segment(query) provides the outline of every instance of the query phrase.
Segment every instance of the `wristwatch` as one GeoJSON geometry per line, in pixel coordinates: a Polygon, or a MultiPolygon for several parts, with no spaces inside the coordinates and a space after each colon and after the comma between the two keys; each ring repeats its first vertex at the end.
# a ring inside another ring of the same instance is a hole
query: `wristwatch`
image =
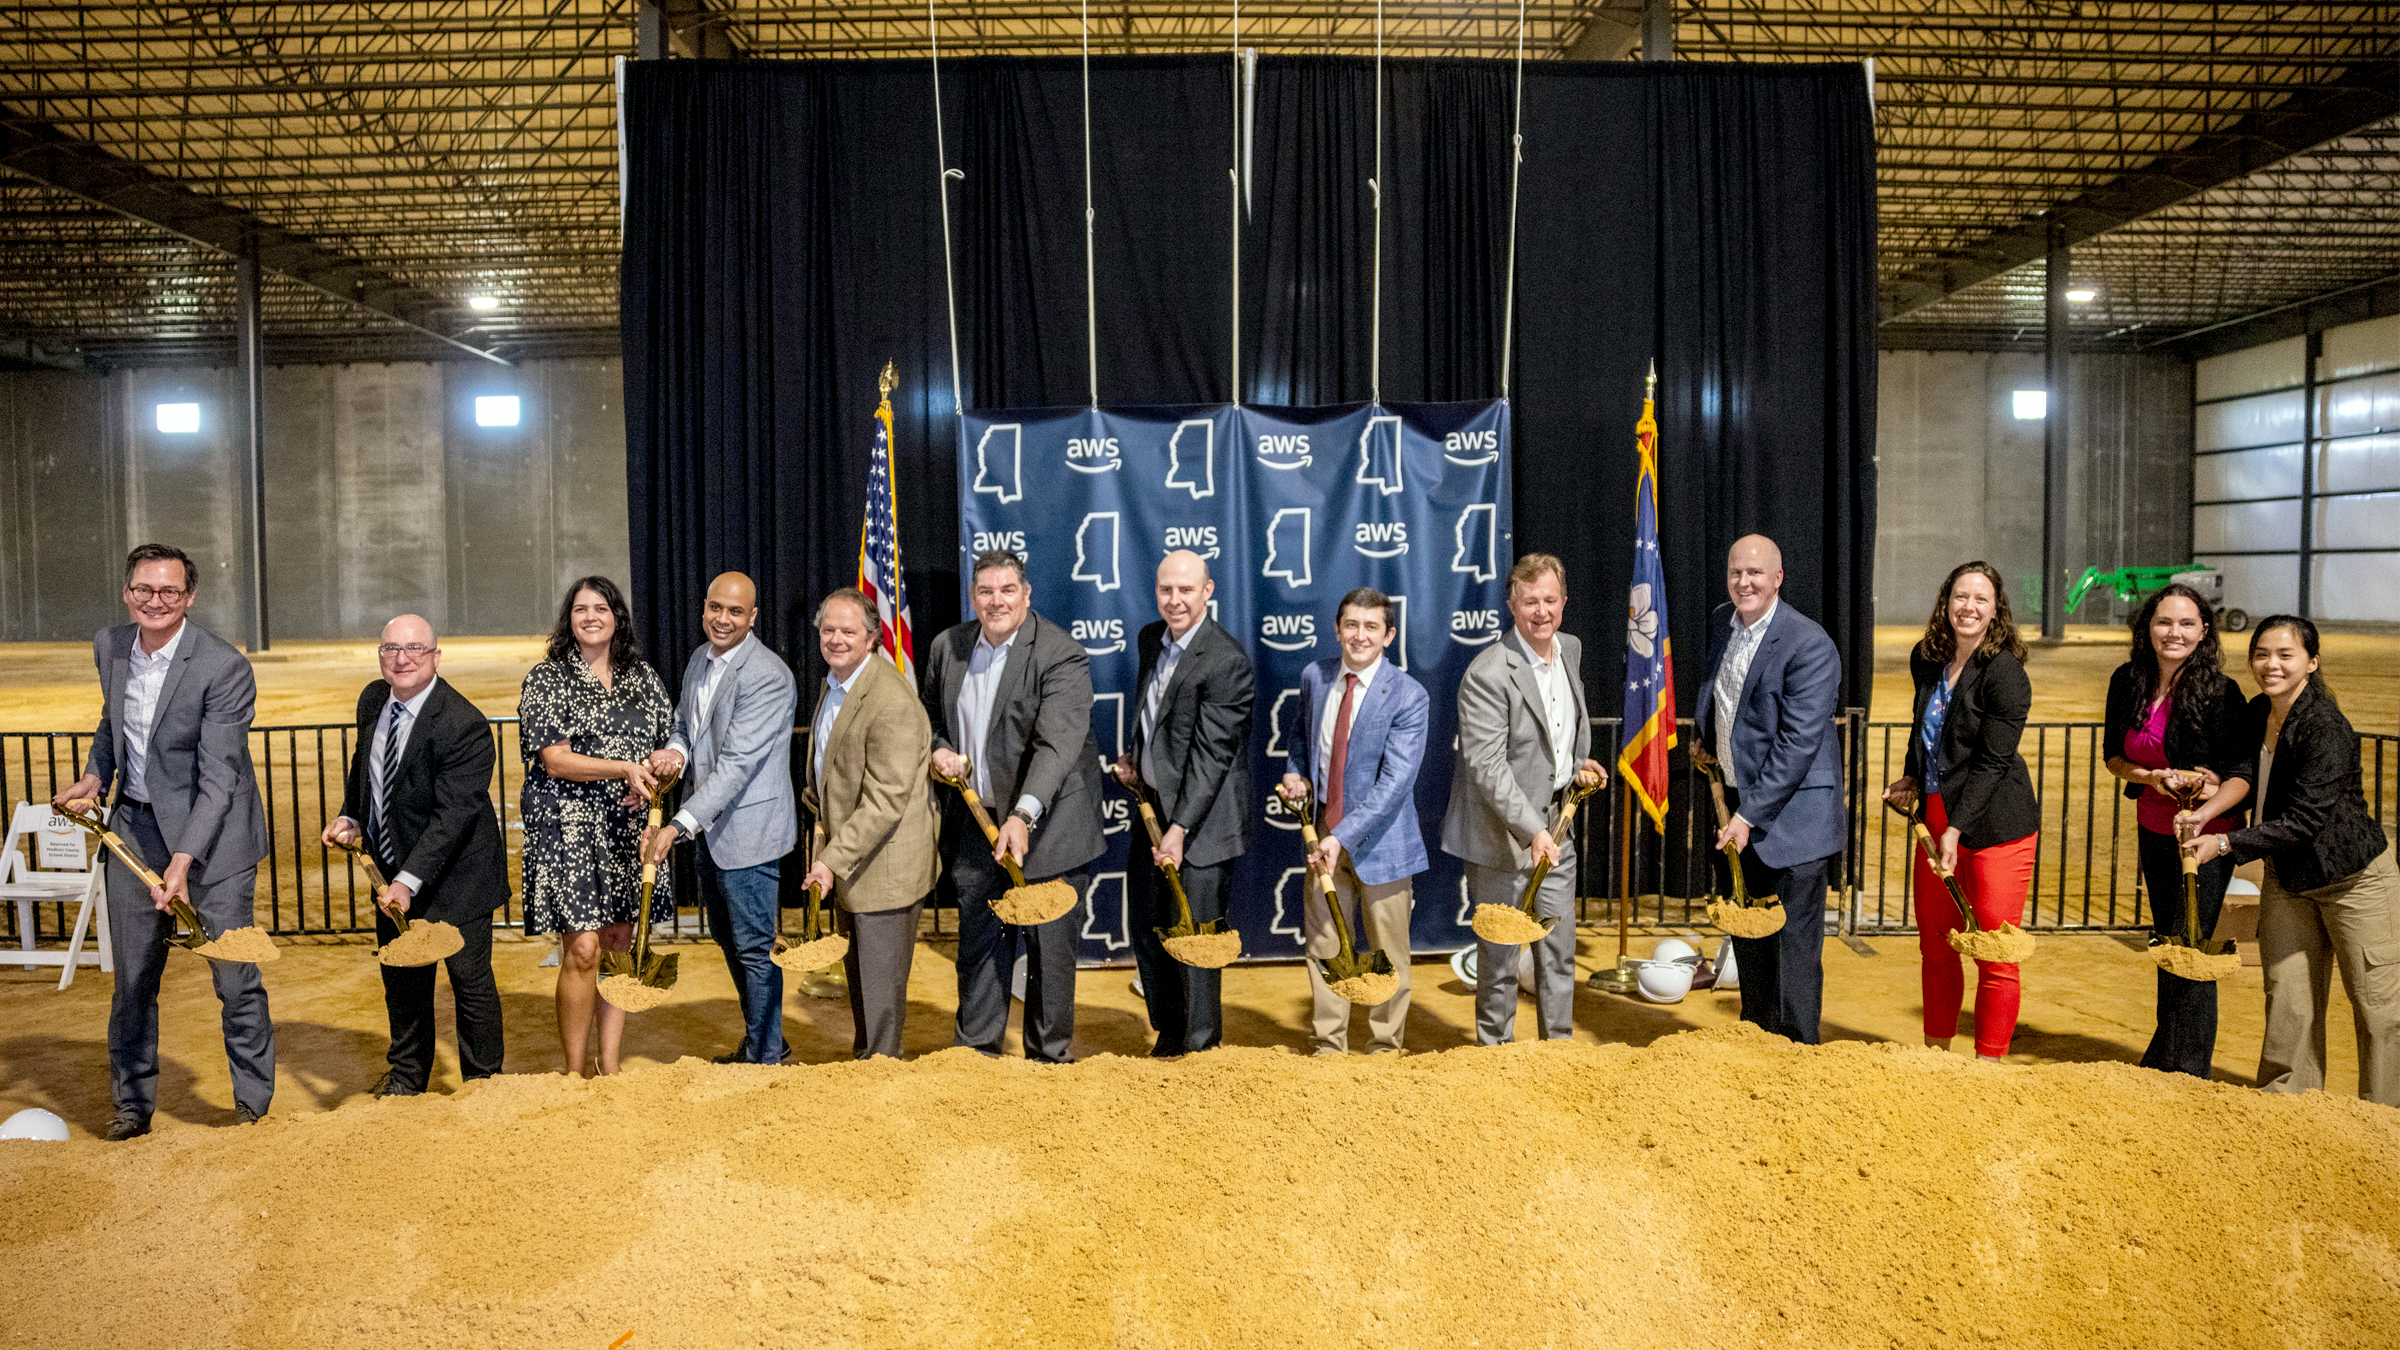
{"type": "Polygon", "coordinates": [[[1029,831],[1035,826],[1034,818],[1021,806],[1010,809],[1009,815],[1024,822],[1029,831]]]}

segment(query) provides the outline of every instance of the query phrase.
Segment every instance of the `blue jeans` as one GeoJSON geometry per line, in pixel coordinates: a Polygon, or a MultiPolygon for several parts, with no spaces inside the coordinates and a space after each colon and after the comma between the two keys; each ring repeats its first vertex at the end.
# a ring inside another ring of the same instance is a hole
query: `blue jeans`
{"type": "Polygon", "coordinates": [[[695,853],[709,927],[723,953],[737,993],[745,1026],[744,1039],[738,1053],[747,1063],[779,1064],[785,1052],[781,1010],[783,991],[782,971],[771,959],[777,928],[780,860],[740,869],[719,869],[710,857],[705,837],[695,853]]]}

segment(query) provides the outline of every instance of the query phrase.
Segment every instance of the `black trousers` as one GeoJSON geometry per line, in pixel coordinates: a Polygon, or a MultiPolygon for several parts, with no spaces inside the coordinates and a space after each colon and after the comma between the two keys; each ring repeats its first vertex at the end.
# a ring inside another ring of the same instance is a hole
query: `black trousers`
{"type": "MultiPolygon", "coordinates": [[[[1012,884],[978,836],[963,841],[950,862],[958,898],[960,933],[958,964],[959,998],[954,1044],[997,1056],[1001,1051],[1011,1003],[1011,971],[1020,950],[1028,956],[1023,1039],[1026,1057],[1037,1062],[1072,1063],[1077,942],[1085,907],[1081,902],[1057,919],[1033,927],[1005,924],[990,907],[1012,884]]],[[[1078,871],[1060,878],[1085,895],[1088,875],[1078,871]]]]}
{"type": "MultiPolygon", "coordinates": [[[[491,964],[492,914],[487,911],[457,921],[464,945],[444,962],[418,967],[378,966],[383,980],[391,1040],[386,1062],[400,1081],[423,1092],[434,1062],[436,1038],[435,998],[436,964],[447,967],[452,990],[462,1079],[472,1080],[502,1073],[504,1048],[501,1005],[491,964]]],[[[388,943],[399,934],[390,916],[376,910],[378,943],[388,943]]]]}
{"type": "Polygon", "coordinates": [[[908,986],[923,904],[919,902],[897,909],[859,913],[836,910],[840,931],[851,939],[843,961],[847,991],[854,1022],[853,1059],[862,1060],[876,1056],[902,1058],[908,1002],[908,986]]]}
{"type": "MultiPolygon", "coordinates": [[[[1171,927],[1180,921],[1174,893],[1139,835],[1128,850],[1128,921],[1149,1019],[1157,1038],[1151,1055],[1168,1057],[1215,1048],[1222,1040],[1221,971],[1188,966],[1168,955],[1154,929],[1171,927]]],[[[1196,925],[1223,918],[1231,862],[1199,867],[1185,866],[1179,872],[1196,925]]]]}
{"type": "MultiPolygon", "coordinates": [[[[2162,970],[2156,972],[2158,1026],[2140,1062],[2143,1067],[2187,1074],[2205,1079],[2211,1076],[2218,1017],[2218,983],[2187,980],[2162,970]]],[[[2173,836],[2142,829],[2138,833],[2138,862],[2153,912],[2152,932],[2156,937],[2184,936],[2185,922],[2180,848],[2173,836]]],[[[2199,913],[2199,938],[2207,939],[2215,930],[2235,864],[2229,856],[2220,856],[2198,867],[2195,887],[2199,913]]]]}
{"type": "MultiPolygon", "coordinates": [[[[1733,938],[1740,987],[1741,1019],[1802,1044],[1820,1044],[1823,985],[1824,912],[1831,856],[1776,869],[1763,863],[1752,846],[1741,853],[1745,887],[1753,897],[1776,895],[1785,909],[1785,926],[1775,934],[1757,939],[1733,938]]],[[[1712,849],[1712,862],[1719,871],[1720,884],[1730,895],[1730,879],[1723,851],[1712,849]]],[[[1728,787],[1726,794],[1729,806],[1738,810],[1739,792],[1728,787]]]]}

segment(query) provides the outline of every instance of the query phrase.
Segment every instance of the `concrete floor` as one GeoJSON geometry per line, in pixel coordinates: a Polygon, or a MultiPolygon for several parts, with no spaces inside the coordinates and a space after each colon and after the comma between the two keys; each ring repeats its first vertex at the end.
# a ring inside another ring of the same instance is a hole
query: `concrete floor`
{"type": "MultiPolygon", "coordinates": [[[[278,1114],[332,1109],[363,1098],[381,1071],[389,1035],[372,951],[364,944],[287,945],[282,960],[263,968],[278,1026],[278,1114]]],[[[55,991],[57,971],[0,966],[0,1117],[28,1105],[54,1110],[82,1137],[103,1129],[112,1113],[105,1037],[111,981],[87,970],[67,992],[55,991]]],[[[2153,1028],[2155,969],[2145,957],[2111,936],[2045,936],[2028,966],[2012,1062],[2138,1061],[2153,1028]]],[[[172,952],[163,992],[159,1130],[229,1124],[232,1100],[211,987],[200,958],[172,952]]],[[[1826,944],[1825,1038],[1917,1044],[1921,1037],[1920,960],[1915,940],[1883,938],[1864,956],[1837,940],[1826,944]]],[[[675,1001],[629,1020],[628,1067],[724,1052],[740,1038],[739,1018],[729,978],[713,945],[685,944],[675,1001]]],[[[1308,1050],[1309,993],[1300,967],[1231,967],[1224,977],[1226,1043],[1308,1050]]],[[[560,1066],[551,998],[555,972],[538,967],[548,943],[504,939],[495,950],[512,1072],[555,1072],[560,1066]]],[[[1738,994],[1701,992],[1669,1007],[1596,992],[1578,982],[1576,1039],[1643,1044],[1676,1032],[1737,1022],[1738,994]]],[[[1077,1055],[1146,1053],[1151,1037],[1128,969],[1082,971],[1078,984],[1077,1055]]],[[[1408,1042],[1413,1053],[1472,1043],[1472,992],[1442,962],[1416,962],[1408,1042]]],[[[921,942],[913,974],[907,1045],[911,1056],[948,1047],[956,1002],[953,942],[921,942]]],[[[2260,971],[2249,967],[2222,985],[2216,1076],[2235,1085],[2253,1082],[2263,1011],[2260,971]]],[[[846,1000],[809,998],[787,984],[785,1028],[797,1062],[846,1058],[852,1029],[846,1000]]],[[[2340,1094],[2355,1091],[2355,1053],[2346,1006],[2337,993],[2329,1028],[2330,1084],[2340,1094]]],[[[432,1088],[446,1092],[458,1083],[447,992],[437,992],[443,1044],[432,1088]]],[[[1579,975],[1614,962],[1614,935],[1586,929],[1579,944],[1579,975]]],[[[1520,1009],[1519,1036],[1535,1034],[1530,1000],[1520,1009]]],[[[1973,1023],[1964,1017],[1956,1053],[1968,1054],[1973,1023]]],[[[1353,1049],[1365,1046],[1364,1017],[1354,1018],[1353,1049]]],[[[1656,940],[1642,936],[1632,950],[1645,956],[1656,940]]]]}

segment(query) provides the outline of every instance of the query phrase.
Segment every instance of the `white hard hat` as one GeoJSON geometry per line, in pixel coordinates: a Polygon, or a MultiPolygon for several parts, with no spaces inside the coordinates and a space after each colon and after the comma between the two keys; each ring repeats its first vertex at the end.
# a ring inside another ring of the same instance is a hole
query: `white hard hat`
{"type": "Polygon", "coordinates": [[[1634,967],[1638,990],[1643,998],[1654,1003],[1677,1003],[1688,994],[1694,977],[1695,965],[1680,960],[1652,960],[1636,963],[1634,967]]]}
{"type": "Polygon", "coordinates": [[[1658,941],[1650,959],[1658,962],[1681,961],[1691,961],[1697,958],[1697,953],[1691,945],[1679,938],[1669,937],[1658,941]]]}
{"type": "Polygon", "coordinates": [[[18,1139],[66,1142],[70,1135],[64,1121],[52,1112],[39,1108],[29,1108],[17,1112],[0,1125],[0,1139],[18,1139]]]}

